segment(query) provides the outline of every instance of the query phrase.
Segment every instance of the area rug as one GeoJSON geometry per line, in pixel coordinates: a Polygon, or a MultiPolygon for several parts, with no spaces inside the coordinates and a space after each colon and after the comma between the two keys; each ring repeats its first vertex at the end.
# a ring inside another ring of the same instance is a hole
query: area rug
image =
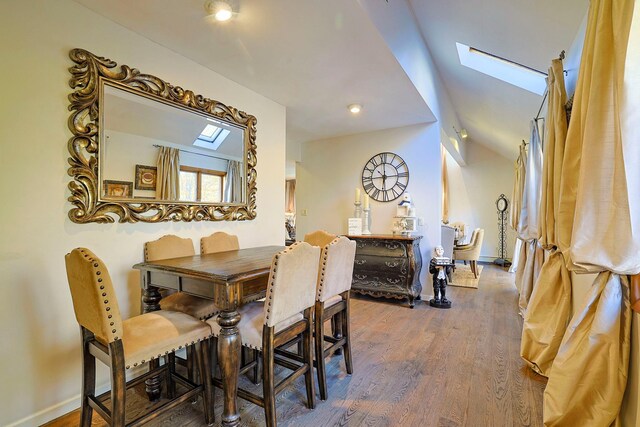
{"type": "Polygon", "coordinates": [[[478,288],[479,279],[480,279],[483,268],[483,266],[478,264],[477,266],[478,274],[478,278],[474,278],[474,274],[471,270],[470,265],[456,264],[456,270],[452,274],[452,280],[448,284],[449,286],[453,286],[471,288],[478,288]]]}

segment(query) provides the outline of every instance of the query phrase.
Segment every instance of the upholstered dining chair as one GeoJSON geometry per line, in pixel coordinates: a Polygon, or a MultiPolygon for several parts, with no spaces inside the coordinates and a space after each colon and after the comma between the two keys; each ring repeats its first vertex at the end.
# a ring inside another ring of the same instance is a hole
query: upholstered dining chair
{"type": "Polygon", "coordinates": [[[356,242],[342,236],[335,239],[324,247],[321,253],[315,307],[315,343],[316,365],[321,399],[326,400],[328,396],[326,374],[325,358],[331,355],[337,348],[342,348],[344,356],[347,374],[352,374],[353,370],[350,336],[350,293],[356,248],[356,242]],[[341,328],[340,338],[324,335],[324,325],[327,320],[335,318],[333,316],[340,316],[340,321],[335,323],[341,328]],[[325,342],[330,342],[330,346],[326,348],[324,346],[325,342]]]}
{"type": "Polygon", "coordinates": [[[304,236],[304,241],[308,243],[313,246],[317,246],[321,248],[325,246],[335,239],[337,236],[334,234],[329,233],[323,230],[319,230],[309,233],[304,236]]]}
{"type": "Polygon", "coordinates": [[[235,250],[239,250],[239,244],[238,237],[235,235],[228,234],[224,232],[215,232],[209,236],[200,238],[200,253],[205,254],[222,252],[235,250]]]}
{"type": "MultiPolygon", "coordinates": [[[[175,311],[182,312],[201,320],[205,320],[217,314],[219,311],[212,300],[196,297],[183,292],[175,292],[170,294],[164,295],[160,302],[160,306],[162,310],[175,311]]],[[[166,235],[154,241],[146,242],[144,246],[144,257],[146,262],[195,255],[195,251],[193,241],[189,238],[183,238],[173,235],[166,235]]],[[[194,366],[194,357],[190,348],[186,349],[186,365],[189,379],[193,380],[195,371],[194,366]]],[[[177,358],[181,363],[185,363],[185,359],[177,358]]],[[[212,361],[216,361],[214,352],[213,357],[212,361]]]]}
{"type": "Polygon", "coordinates": [[[484,229],[478,229],[480,228],[474,230],[469,244],[454,247],[454,257],[456,261],[461,260],[470,262],[471,269],[476,279],[478,276],[477,265],[483,241],[484,229]]]}
{"type": "Polygon", "coordinates": [[[150,420],[160,413],[171,409],[179,403],[203,394],[205,420],[208,425],[214,421],[212,384],[209,374],[209,340],[211,330],[208,324],[183,313],[161,310],[122,320],[116,296],[108,270],[102,261],[88,249],[78,248],[65,256],[67,273],[75,314],[81,330],[83,365],[83,376],[80,426],[87,427],[91,425],[92,414],[94,410],[111,426],[139,425],[150,420]],[[151,376],[161,374],[167,375],[167,395],[172,401],[126,424],[125,414],[126,402],[126,389],[140,383],[151,376]],[[174,373],[173,352],[184,347],[194,347],[203,385],[196,384],[174,373]],[[95,397],[96,357],[110,368],[111,391],[95,397]],[[167,363],[127,383],[125,376],[128,370],[165,356],[167,363]],[[187,391],[175,397],[175,380],[188,387],[187,391]],[[103,402],[110,395],[111,409],[107,408],[103,402]]]}
{"type": "MultiPolygon", "coordinates": [[[[298,242],[275,255],[271,265],[265,302],[255,302],[244,305],[240,309],[241,319],[238,325],[244,346],[261,351],[263,393],[262,397],[241,388],[238,389],[238,396],[264,408],[267,427],[277,426],[275,402],[276,395],[297,378],[304,374],[306,384],[307,404],[310,409],[315,408],[315,395],[313,375],[312,334],[312,314],[314,306],[320,255],[320,249],[303,242],[298,242]],[[277,348],[289,343],[300,335],[303,342],[303,355],[300,360],[287,358],[285,354],[276,353],[277,348]],[[275,385],[274,370],[276,363],[293,371],[287,378],[275,385]]],[[[206,322],[211,326],[213,336],[219,336],[221,329],[214,317],[206,322]]]]}
{"type": "MultiPolygon", "coordinates": [[[[304,237],[304,241],[312,245],[322,248],[332,242],[337,236],[334,234],[329,233],[323,230],[317,230],[311,233],[307,233],[304,237]]],[[[342,328],[340,324],[340,314],[331,318],[331,326],[333,335],[339,338],[341,337],[341,330],[342,328]]],[[[298,353],[301,354],[300,341],[298,344],[298,353]]],[[[339,348],[335,354],[339,355],[341,351],[339,348]]]]}
{"type": "MultiPolygon", "coordinates": [[[[166,235],[154,241],[146,242],[144,246],[144,256],[145,262],[196,255],[193,242],[190,238],[183,238],[173,235],[166,235]]],[[[160,305],[163,310],[180,311],[202,320],[207,319],[215,315],[218,311],[212,300],[200,298],[181,292],[176,292],[162,298],[160,305]]]]}

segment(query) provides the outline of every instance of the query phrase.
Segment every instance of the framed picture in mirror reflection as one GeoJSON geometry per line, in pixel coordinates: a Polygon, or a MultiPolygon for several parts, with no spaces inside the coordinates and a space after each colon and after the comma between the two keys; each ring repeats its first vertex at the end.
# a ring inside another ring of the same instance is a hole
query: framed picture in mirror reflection
{"type": "Polygon", "coordinates": [[[136,165],[135,170],[135,189],[140,190],[156,190],[157,171],[157,167],[151,166],[140,165],[136,165]]]}
{"type": "Polygon", "coordinates": [[[133,183],[129,181],[103,180],[105,196],[110,197],[127,198],[132,197],[133,191],[133,183]]]}

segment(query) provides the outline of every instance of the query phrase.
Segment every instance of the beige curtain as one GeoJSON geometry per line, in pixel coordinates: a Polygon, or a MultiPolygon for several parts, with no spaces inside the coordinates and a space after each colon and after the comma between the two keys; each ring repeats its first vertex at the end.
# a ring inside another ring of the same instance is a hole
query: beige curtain
{"type": "Polygon", "coordinates": [[[629,360],[631,316],[627,277],[605,272],[599,274],[577,313],[573,318],[563,339],[557,355],[545,390],[543,416],[545,426],[611,426],[618,414],[626,384],[629,360]]]}
{"type": "Polygon", "coordinates": [[[510,209],[509,224],[512,229],[517,231],[519,222],[522,205],[522,199],[524,190],[525,166],[527,159],[525,143],[520,145],[518,158],[515,162],[515,169],[514,174],[515,176],[510,209]]]}
{"type": "Polygon", "coordinates": [[[541,186],[540,174],[542,173],[542,149],[539,130],[537,123],[532,120],[530,125],[531,133],[527,156],[527,162],[524,180],[522,202],[518,226],[518,234],[520,238],[526,241],[537,240],[539,235],[538,227],[539,223],[538,217],[540,204],[541,186]]]}
{"type": "Polygon", "coordinates": [[[640,149],[638,127],[640,111],[640,48],[639,7],[631,0],[591,0],[584,46],[563,163],[557,231],[560,249],[570,257],[566,260],[571,270],[600,272],[565,334],[552,367],[544,396],[544,423],[549,426],[610,426],[617,418],[625,388],[629,364],[630,310],[628,274],[640,272],[640,196],[637,184],[640,180],[640,149]]]}
{"type": "Polygon", "coordinates": [[[449,223],[449,216],[450,200],[449,187],[446,156],[447,154],[445,148],[441,144],[441,163],[442,167],[441,170],[442,192],[442,221],[445,225],[449,223]]]}
{"type": "Polygon", "coordinates": [[[550,251],[532,291],[524,319],[521,344],[521,355],[534,371],[547,377],[571,316],[571,276],[566,266],[562,253],[557,250],[555,244],[555,220],[558,208],[561,176],[567,130],[567,124],[565,107],[567,99],[564,82],[563,62],[557,58],[552,63],[548,76],[548,108],[546,118],[547,122],[543,160],[541,203],[539,218],[540,243],[543,248],[550,251]]]}
{"type": "Polygon", "coordinates": [[[524,251],[524,257],[519,261],[520,265],[516,273],[516,279],[521,281],[515,285],[520,290],[519,300],[519,313],[524,317],[528,309],[529,302],[539,276],[544,260],[544,251],[539,245],[537,240],[534,239],[523,243],[524,251]]]}
{"type": "Polygon", "coordinates": [[[523,242],[525,258],[518,260],[522,266],[517,273],[516,278],[516,287],[520,290],[519,303],[520,315],[525,316],[529,300],[538,277],[544,259],[544,250],[538,245],[539,223],[538,219],[541,190],[542,153],[539,129],[536,121],[531,121],[531,135],[529,143],[525,169],[522,200],[517,232],[518,236],[523,242]]]}
{"type": "Polygon", "coordinates": [[[226,174],[225,178],[224,201],[231,203],[241,203],[243,199],[242,176],[242,170],[243,164],[239,161],[229,160],[228,162],[226,174]]]}
{"type": "MultiPolygon", "coordinates": [[[[512,229],[517,231],[519,222],[522,205],[522,200],[524,189],[524,182],[526,171],[525,165],[527,160],[526,147],[523,141],[519,149],[519,155],[515,163],[514,177],[515,176],[512,194],[509,219],[509,224],[512,229]]],[[[521,252],[524,248],[524,243],[520,238],[516,237],[516,241],[514,250],[514,254],[509,272],[517,272],[519,263],[521,259],[521,252]]],[[[516,278],[516,287],[520,286],[522,282],[516,278]]],[[[520,293],[520,288],[517,289],[520,293]]]]}
{"type": "Polygon", "coordinates": [[[296,211],[295,194],[296,180],[285,180],[285,213],[295,213],[296,211]]]}
{"type": "Polygon", "coordinates": [[[157,181],[156,196],[161,200],[179,200],[180,192],[180,159],[179,150],[175,148],[165,147],[159,147],[157,163],[157,181]]]}

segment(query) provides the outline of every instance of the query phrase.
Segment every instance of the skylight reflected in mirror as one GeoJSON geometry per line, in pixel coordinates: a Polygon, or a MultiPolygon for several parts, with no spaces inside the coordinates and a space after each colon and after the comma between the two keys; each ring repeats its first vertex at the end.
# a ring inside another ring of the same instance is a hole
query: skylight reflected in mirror
{"type": "Polygon", "coordinates": [[[498,57],[473,48],[461,43],[456,43],[459,58],[462,65],[503,81],[541,96],[544,94],[546,87],[546,74],[498,57]]]}
{"type": "Polygon", "coordinates": [[[193,145],[203,148],[213,150],[217,150],[219,146],[223,143],[226,138],[230,133],[230,130],[226,129],[210,124],[206,124],[205,128],[203,129],[201,133],[196,139],[193,143],[193,145]]]}

